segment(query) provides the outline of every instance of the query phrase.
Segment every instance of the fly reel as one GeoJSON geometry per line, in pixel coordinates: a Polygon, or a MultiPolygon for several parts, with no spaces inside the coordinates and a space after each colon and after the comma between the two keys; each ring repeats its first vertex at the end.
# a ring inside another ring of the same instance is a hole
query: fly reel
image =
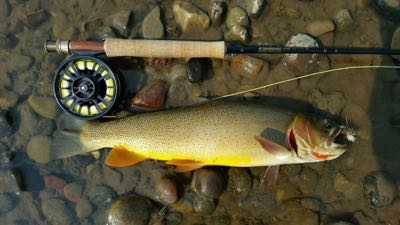
{"type": "Polygon", "coordinates": [[[65,112],[79,119],[87,120],[91,120],[99,118],[110,112],[110,111],[116,103],[120,92],[120,85],[118,77],[104,61],[96,57],[78,55],[70,58],[63,63],[58,70],[55,76],[53,87],[55,97],[58,104],[65,112]]]}

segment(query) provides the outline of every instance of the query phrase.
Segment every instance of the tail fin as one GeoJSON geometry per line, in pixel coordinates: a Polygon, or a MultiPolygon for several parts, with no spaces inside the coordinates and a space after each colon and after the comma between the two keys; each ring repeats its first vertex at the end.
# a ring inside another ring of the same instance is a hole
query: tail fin
{"type": "Polygon", "coordinates": [[[69,157],[71,156],[85,153],[89,151],[81,142],[80,137],[80,132],[78,131],[70,131],[63,130],[59,131],[56,131],[53,136],[53,139],[51,149],[52,150],[51,157],[53,159],[57,159],[69,157]]]}

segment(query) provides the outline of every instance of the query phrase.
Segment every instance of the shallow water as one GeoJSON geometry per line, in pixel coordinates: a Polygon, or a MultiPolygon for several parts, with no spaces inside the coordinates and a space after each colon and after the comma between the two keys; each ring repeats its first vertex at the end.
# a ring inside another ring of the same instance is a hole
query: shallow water
{"type": "MultiPolygon", "coordinates": [[[[336,160],[313,164],[282,166],[277,185],[270,190],[258,182],[266,168],[251,168],[238,173],[249,179],[242,179],[227,168],[221,168],[221,173],[229,175],[229,179],[251,185],[251,189],[245,198],[239,198],[229,186],[218,199],[212,202],[217,205],[215,211],[203,214],[194,212],[192,205],[193,195],[189,190],[191,174],[176,174],[172,168],[150,160],[128,168],[109,168],[103,164],[108,150],[100,151],[99,155],[85,154],[42,164],[36,161],[45,161],[50,153],[44,149],[27,153],[32,138],[43,137],[51,138],[56,128],[64,123],[66,115],[60,111],[53,98],[52,85],[53,76],[63,57],[54,53],[50,54],[43,52],[43,42],[48,39],[98,39],[103,27],[113,24],[110,18],[124,10],[132,10],[127,29],[115,33],[122,38],[142,38],[142,21],[157,4],[161,9],[161,18],[165,27],[176,24],[172,9],[173,1],[81,0],[61,1],[31,0],[0,0],[2,22],[0,26],[1,39],[0,109],[8,112],[14,121],[10,127],[1,128],[0,168],[0,210],[1,224],[50,224],[61,219],[61,224],[105,224],[110,203],[119,196],[135,193],[151,201],[154,224],[328,224],[332,222],[345,221],[354,224],[400,224],[400,211],[399,188],[400,173],[399,128],[391,124],[399,125],[400,94],[391,89],[400,80],[396,70],[378,69],[350,70],[332,73],[259,91],[251,95],[282,97],[308,102],[321,109],[333,112],[346,119],[357,127],[358,134],[356,143],[343,155],[336,160]],[[181,186],[180,201],[165,208],[155,197],[155,185],[163,175],[172,175],[181,186]],[[385,171],[385,175],[371,175],[378,178],[378,198],[384,196],[387,202],[379,207],[370,205],[367,175],[374,171],[385,171]],[[91,207],[84,208],[88,215],[82,216],[83,200],[90,201],[91,207]],[[42,96],[37,100],[39,107],[31,96],[42,96]],[[397,122],[392,121],[396,114],[397,122]]],[[[338,1],[320,0],[307,1],[291,0],[272,0],[267,2],[259,17],[250,19],[250,44],[262,43],[284,45],[293,33],[306,32],[306,26],[316,20],[333,18],[338,9],[342,8],[350,10],[355,26],[344,33],[336,30],[317,37],[326,46],[349,46],[378,47],[389,46],[393,32],[398,24],[377,13],[367,0],[342,0],[338,1]]],[[[228,60],[212,60],[214,76],[197,84],[189,84],[185,79],[181,82],[192,97],[179,102],[179,96],[167,101],[167,107],[198,102],[198,95],[218,96],[258,86],[262,84],[294,77],[281,62],[281,55],[254,55],[265,63],[256,80],[237,73],[228,60]]],[[[125,72],[136,79],[130,80],[128,92],[134,93],[147,82],[156,78],[164,78],[173,82],[169,76],[185,72],[186,60],[174,60],[165,66],[151,67],[141,59],[126,59],[130,62],[125,72]]],[[[392,65],[398,63],[389,56],[319,55],[319,70],[358,65],[392,65]]],[[[224,23],[220,26],[212,26],[203,32],[167,33],[166,39],[222,40],[226,27],[224,23]]],[[[210,1],[191,1],[195,5],[207,13],[210,1]]],[[[229,8],[239,5],[239,1],[227,1],[229,8]]],[[[118,62],[112,62],[117,67],[118,62]]]]}

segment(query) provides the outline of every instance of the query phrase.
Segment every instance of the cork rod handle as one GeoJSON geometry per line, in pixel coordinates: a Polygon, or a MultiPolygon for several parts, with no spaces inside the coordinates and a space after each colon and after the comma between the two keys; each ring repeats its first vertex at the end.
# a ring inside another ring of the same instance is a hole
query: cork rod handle
{"type": "Polygon", "coordinates": [[[214,41],[210,42],[204,41],[186,41],[164,40],[143,40],[121,39],[109,38],[105,40],[104,46],[105,52],[108,57],[128,56],[141,57],[149,57],[172,58],[200,58],[204,57],[211,58],[224,58],[225,52],[225,45],[224,41],[214,41]]]}

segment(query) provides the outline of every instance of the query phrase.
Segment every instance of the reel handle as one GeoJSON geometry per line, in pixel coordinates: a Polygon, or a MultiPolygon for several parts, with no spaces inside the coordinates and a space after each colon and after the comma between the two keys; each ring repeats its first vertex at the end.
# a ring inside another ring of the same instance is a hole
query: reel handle
{"type": "Polygon", "coordinates": [[[122,39],[109,38],[105,40],[104,46],[105,52],[108,57],[128,56],[143,57],[175,58],[224,58],[225,54],[225,41],[186,41],[164,40],[144,40],[122,39]]]}

